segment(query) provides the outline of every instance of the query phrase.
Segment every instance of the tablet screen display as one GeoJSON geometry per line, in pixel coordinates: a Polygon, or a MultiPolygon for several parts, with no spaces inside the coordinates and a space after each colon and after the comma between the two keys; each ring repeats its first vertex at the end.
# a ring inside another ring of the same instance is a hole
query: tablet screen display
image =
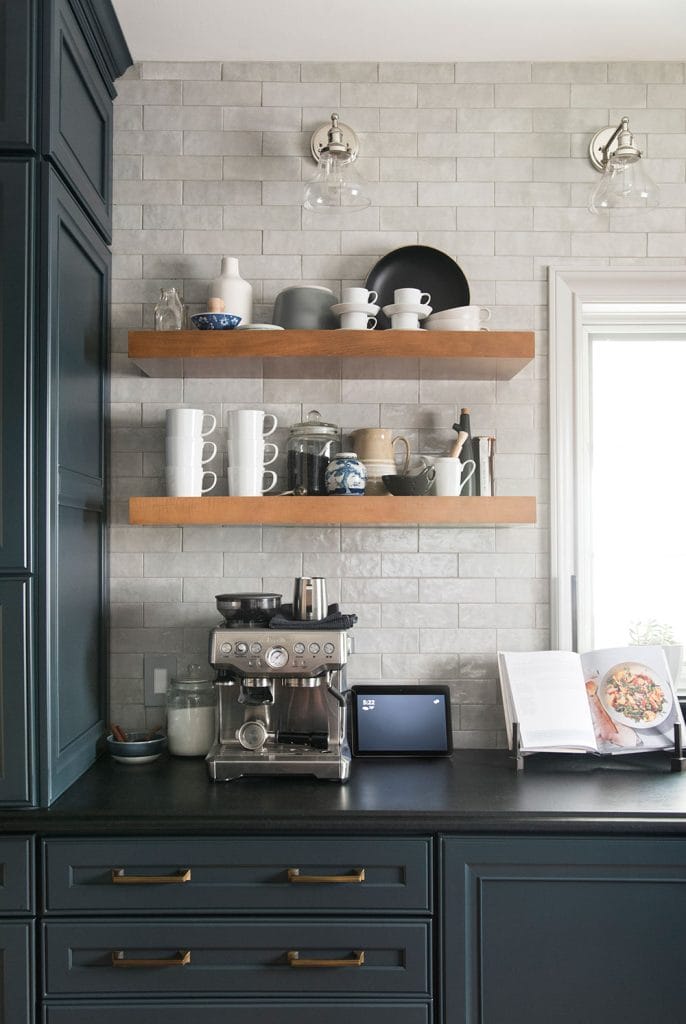
{"type": "Polygon", "coordinates": [[[436,756],[450,753],[452,746],[449,691],[447,687],[363,687],[353,687],[353,752],[360,756],[378,754],[426,756],[436,756]]]}

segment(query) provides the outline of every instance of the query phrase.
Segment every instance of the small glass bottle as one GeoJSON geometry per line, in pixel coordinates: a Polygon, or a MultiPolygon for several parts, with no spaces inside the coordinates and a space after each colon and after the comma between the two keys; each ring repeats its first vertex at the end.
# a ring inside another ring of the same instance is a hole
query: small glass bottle
{"type": "Polygon", "coordinates": [[[160,299],[155,306],[155,331],[173,331],[183,329],[185,322],[185,309],[182,298],[174,287],[160,289],[160,299]]]}
{"type": "Polygon", "coordinates": [[[168,747],[170,753],[177,756],[206,756],[216,739],[216,696],[214,684],[210,679],[204,677],[202,669],[197,665],[188,665],[187,677],[171,680],[167,696],[167,725],[168,747]]]}

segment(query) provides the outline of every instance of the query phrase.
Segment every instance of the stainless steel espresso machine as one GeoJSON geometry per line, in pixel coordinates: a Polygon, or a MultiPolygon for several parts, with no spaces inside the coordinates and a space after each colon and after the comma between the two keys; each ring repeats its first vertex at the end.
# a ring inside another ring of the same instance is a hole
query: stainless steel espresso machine
{"type": "Polygon", "coordinates": [[[216,602],[225,620],[211,630],[209,660],[217,672],[218,740],[206,756],[211,780],[224,781],[247,775],[299,774],[340,781],[349,778],[350,754],[346,736],[346,668],[352,638],[342,629],[314,629],[304,620],[301,628],[275,629],[268,626],[274,608],[227,608],[228,598],[239,598],[241,603],[280,601],[281,595],[221,595],[216,602]]]}

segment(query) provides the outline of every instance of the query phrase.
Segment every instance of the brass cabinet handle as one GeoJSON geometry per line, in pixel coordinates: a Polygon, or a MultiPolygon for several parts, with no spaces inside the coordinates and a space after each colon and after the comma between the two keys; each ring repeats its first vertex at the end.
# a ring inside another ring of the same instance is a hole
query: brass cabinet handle
{"type": "Polygon", "coordinates": [[[183,883],[191,881],[191,868],[181,870],[175,874],[169,875],[125,875],[125,868],[113,868],[111,871],[111,880],[113,884],[130,885],[153,884],[168,884],[183,883]]]}
{"type": "Polygon", "coordinates": [[[365,869],[363,868],[346,875],[313,875],[301,874],[299,868],[288,868],[288,881],[291,883],[303,883],[308,884],[327,883],[331,884],[348,883],[360,883],[365,881],[365,869]]]}
{"type": "Polygon", "coordinates": [[[298,950],[289,950],[287,954],[289,966],[294,967],[319,968],[320,967],[360,967],[364,964],[365,958],[365,951],[354,951],[351,957],[340,959],[331,959],[301,958],[298,950]]]}
{"type": "Polygon", "coordinates": [[[191,963],[191,950],[180,950],[175,957],[167,958],[126,958],[123,950],[111,951],[111,966],[121,968],[160,967],[180,967],[191,963]]]}

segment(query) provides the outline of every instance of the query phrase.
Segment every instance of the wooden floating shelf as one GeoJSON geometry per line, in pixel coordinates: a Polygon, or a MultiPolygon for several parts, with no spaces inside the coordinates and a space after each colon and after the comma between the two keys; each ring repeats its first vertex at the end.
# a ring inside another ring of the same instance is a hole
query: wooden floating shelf
{"type": "Polygon", "coordinates": [[[416,373],[418,361],[422,361],[422,374],[430,376],[433,369],[460,379],[510,379],[532,360],[534,355],[534,333],[530,331],[359,331],[355,330],[221,331],[190,331],[173,332],[129,331],[128,355],[147,376],[166,377],[254,376],[263,373],[262,359],[279,360],[307,359],[313,361],[307,368],[306,376],[323,376],[332,371],[317,362],[336,359],[393,360],[399,374],[416,373]]]}
{"type": "Polygon", "coordinates": [[[429,525],[441,526],[534,524],[536,520],[536,502],[534,497],[489,496],[485,497],[397,497],[389,496],[329,496],[197,497],[131,497],[129,503],[129,522],[134,525],[326,525],[371,526],[429,525]]]}

